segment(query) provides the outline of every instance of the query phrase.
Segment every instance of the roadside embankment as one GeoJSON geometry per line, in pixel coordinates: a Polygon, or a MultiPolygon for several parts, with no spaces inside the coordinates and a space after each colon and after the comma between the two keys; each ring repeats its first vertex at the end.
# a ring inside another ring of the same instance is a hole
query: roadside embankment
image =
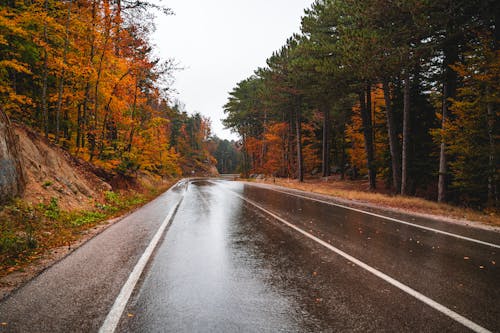
{"type": "Polygon", "coordinates": [[[71,155],[63,149],[54,145],[37,133],[25,127],[15,125],[13,128],[18,140],[20,152],[20,162],[23,167],[26,186],[23,196],[10,200],[0,207],[0,289],[11,287],[42,270],[53,262],[64,256],[117,220],[118,217],[146,203],[165,191],[177,181],[172,178],[165,178],[149,173],[140,172],[134,177],[126,177],[109,173],[71,155]]]}

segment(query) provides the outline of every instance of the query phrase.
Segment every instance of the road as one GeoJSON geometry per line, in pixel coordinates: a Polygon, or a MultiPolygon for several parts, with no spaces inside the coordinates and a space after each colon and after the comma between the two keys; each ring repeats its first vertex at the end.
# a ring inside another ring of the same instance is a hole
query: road
{"type": "Polygon", "coordinates": [[[408,331],[437,332],[500,331],[500,274],[499,265],[500,233],[481,229],[401,215],[380,216],[380,212],[364,212],[337,205],[328,198],[275,187],[216,180],[195,180],[181,183],[152,202],[109,228],[0,303],[0,332],[87,332],[91,331],[144,332],[271,332],[408,331]]]}

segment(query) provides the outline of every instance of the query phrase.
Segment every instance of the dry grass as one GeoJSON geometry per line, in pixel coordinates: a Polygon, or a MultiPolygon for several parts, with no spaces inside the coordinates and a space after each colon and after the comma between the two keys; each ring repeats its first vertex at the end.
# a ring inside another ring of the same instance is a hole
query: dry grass
{"type": "Polygon", "coordinates": [[[316,179],[312,180],[307,180],[303,183],[293,180],[276,178],[276,179],[253,180],[258,182],[277,185],[289,188],[301,190],[314,193],[323,194],[343,199],[355,201],[361,203],[375,205],[384,208],[398,209],[405,212],[416,213],[445,217],[459,220],[474,221],[493,226],[500,226],[500,217],[498,212],[484,212],[446,204],[442,204],[421,198],[390,195],[386,189],[379,192],[372,192],[368,191],[366,182],[362,181],[343,181],[333,180],[325,181],[316,179]]]}

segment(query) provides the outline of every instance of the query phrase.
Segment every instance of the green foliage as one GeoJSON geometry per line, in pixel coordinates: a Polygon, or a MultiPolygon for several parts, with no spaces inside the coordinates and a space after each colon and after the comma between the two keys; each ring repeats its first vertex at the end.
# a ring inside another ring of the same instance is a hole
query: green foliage
{"type": "Polygon", "coordinates": [[[120,196],[119,193],[118,193],[111,191],[106,191],[105,194],[105,201],[109,203],[118,206],[122,204],[122,201],[120,196]]]}
{"type": "Polygon", "coordinates": [[[11,204],[4,207],[0,210],[0,262],[7,258],[11,261],[17,259],[21,253],[28,253],[37,247],[38,243],[35,234],[35,229],[40,219],[36,210],[32,206],[25,203],[18,199],[11,204]]]}
{"type": "Polygon", "coordinates": [[[97,222],[101,221],[106,218],[107,215],[101,212],[85,211],[72,218],[70,222],[72,226],[79,227],[88,224],[93,224],[97,222]]]}
{"type": "Polygon", "coordinates": [[[144,202],[145,200],[144,196],[140,194],[136,193],[127,196],[123,196],[122,194],[115,192],[111,191],[107,191],[105,194],[105,199],[108,205],[100,206],[103,210],[111,212],[121,210],[125,208],[135,206],[140,204],[144,202]]]}
{"type": "Polygon", "coordinates": [[[44,211],[44,216],[53,220],[57,220],[60,216],[60,210],[58,202],[58,199],[54,197],[53,196],[50,200],[49,204],[40,204],[40,208],[44,211]]]}
{"type": "Polygon", "coordinates": [[[52,184],[53,186],[53,182],[51,181],[46,181],[41,185],[45,188],[47,188],[51,186],[52,184]]]}

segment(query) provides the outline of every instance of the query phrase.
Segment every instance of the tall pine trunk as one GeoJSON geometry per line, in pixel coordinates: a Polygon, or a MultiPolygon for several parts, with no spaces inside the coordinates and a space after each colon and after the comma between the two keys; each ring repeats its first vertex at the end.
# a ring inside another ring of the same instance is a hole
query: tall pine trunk
{"type": "Polygon", "coordinates": [[[242,148],[243,168],[243,176],[244,178],[248,178],[249,177],[248,162],[249,159],[247,151],[247,144],[246,135],[244,132],[242,135],[242,148]]]}
{"type": "Polygon", "coordinates": [[[410,73],[408,69],[405,72],[404,81],[403,104],[403,135],[402,154],[401,191],[401,195],[407,195],[408,189],[407,190],[408,182],[408,159],[409,155],[408,151],[409,147],[410,123],[410,90],[411,86],[410,81],[410,73]]]}
{"type": "Polygon", "coordinates": [[[363,131],[365,143],[365,149],[367,161],[367,165],[369,182],[369,189],[372,190],[376,188],[376,173],[374,157],[373,132],[372,123],[371,106],[367,106],[367,100],[369,101],[368,95],[371,94],[371,85],[367,84],[366,88],[363,92],[359,94],[360,104],[360,110],[363,126],[363,131]]]}
{"type": "Polygon", "coordinates": [[[301,114],[300,105],[297,105],[295,110],[296,120],[295,126],[296,128],[296,133],[297,155],[297,163],[298,181],[303,183],[304,177],[303,163],[302,148],[301,123],[301,114]]]}
{"type": "MultiPolygon", "coordinates": [[[[442,202],[446,201],[446,191],[447,165],[446,146],[444,138],[441,138],[440,149],[439,169],[438,180],[438,202],[442,202]]],[[[447,101],[448,95],[448,86],[446,82],[443,85],[443,94],[442,98],[441,131],[444,132],[448,116],[448,105],[447,101]]]]}
{"type": "Polygon", "coordinates": [[[390,94],[390,89],[388,80],[384,79],[383,84],[384,97],[386,108],[387,129],[388,133],[389,140],[390,156],[391,154],[392,176],[393,188],[396,193],[400,193],[401,183],[401,164],[400,159],[401,155],[399,141],[396,130],[394,115],[394,111],[392,107],[391,99],[390,94]]]}
{"type": "Polygon", "coordinates": [[[328,105],[324,103],[323,108],[323,126],[322,149],[322,177],[326,177],[330,176],[330,118],[330,111],[328,105]]]}
{"type": "Polygon", "coordinates": [[[264,109],[263,131],[262,138],[262,144],[260,154],[260,159],[261,167],[263,167],[265,163],[265,159],[267,151],[267,143],[266,139],[267,125],[267,109],[264,109]]]}
{"type": "MultiPolygon", "coordinates": [[[[488,170],[488,205],[491,207],[497,207],[498,203],[498,189],[496,153],[495,145],[496,146],[495,132],[494,132],[496,125],[496,108],[498,108],[498,103],[494,103],[490,100],[487,105],[488,127],[489,147],[488,170]]],[[[495,13],[494,49],[497,55],[500,47],[500,5],[497,6],[495,13]]],[[[487,95],[491,96],[492,92],[491,87],[487,87],[487,95]]]]}
{"type": "MultiPolygon", "coordinates": [[[[442,104],[442,111],[441,130],[444,134],[446,125],[450,116],[449,111],[449,99],[456,97],[457,75],[455,72],[450,66],[457,62],[459,50],[458,50],[456,37],[449,37],[454,35],[455,28],[454,30],[452,23],[450,23],[447,28],[447,40],[443,47],[444,60],[443,63],[443,70],[444,76],[443,81],[442,104]]],[[[443,202],[447,200],[448,164],[446,152],[446,141],[441,137],[439,166],[438,185],[438,202],[443,202]]]]}
{"type": "MultiPolygon", "coordinates": [[[[497,191],[496,184],[497,186],[496,178],[497,168],[495,160],[495,137],[494,133],[495,123],[495,116],[494,105],[491,101],[487,105],[488,127],[489,146],[488,167],[488,206],[493,207],[497,205],[497,191]]],[[[490,87],[488,87],[488,95],[491,95],[490,87]]]]}

